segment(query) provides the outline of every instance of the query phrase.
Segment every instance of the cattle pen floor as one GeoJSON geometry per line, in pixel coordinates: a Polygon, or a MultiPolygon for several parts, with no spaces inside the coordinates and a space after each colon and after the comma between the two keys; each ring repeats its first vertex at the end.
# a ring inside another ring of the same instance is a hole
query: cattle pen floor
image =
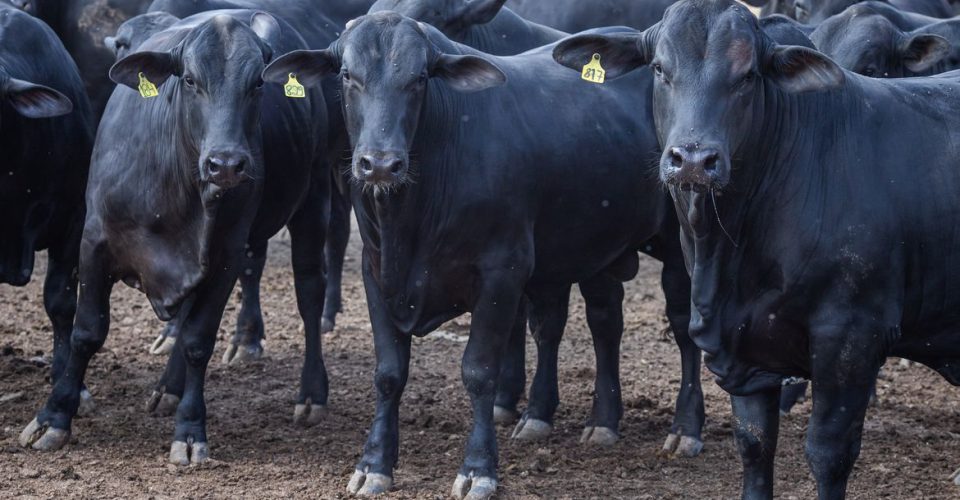
{"type": "MultiPolygon", "coordinates": [[[[166,360],[148,354],[146,348],[162,328],[143,296],[120,284],[114,291],[110,338],[93,362],[87,380],[99,407],[94,417],[75,420],[72,441],[63,451],[41,454],[20,449],[16,438],[49,394],[48,369],[33,358],[49,354],[50,330],[40,302],[43,265],[28,288],[0,287],[0,491],[1,497],[236,498],[347,498],[346,483],[362,448],[374,405],[372,341],[358,268],[359,245],[354,234],[344,277],[345,307],[335,332],[324,337],[323,347],[331,385],[329,418],[319,426],[303,430],[291,424],[301,361],[302,336],[289,265],[289,240],[282,235],[272,241],[262,294],[267,336],[267,357],[239,368],[222,367],[220,357],[234,325],[238,302],[232,299],[222,326],[207,382],[208,430],[213,461],[204,466],[181,468],[166,463],[174,421],[145,414],[142,406],[166,360]]],[[[562,401],[551,438],[543,443],[510,442],[508,428],[499,431],[501,498],[733,498],[739,496],[740,464],[731,435],[729,400],[703,371],[707,413],[703,453],[695,459],[666,459],[657,455],[669,426],[679,377],[679,355],[672,340],[660,335],[665,323],[657,262],[644,258],[639,277],[627,285],[622,364],[625,409],[621,441],[611,449],[587,449],[577,443],[591,403],[594,370],[593,352],[580,298],[575,291],[559,366],[562,401]]],[[[850,498],[960,498],[960,489],[947,480],[960,461],[960,392],[924,366],[903,367],[889,361],[879,384],[879,403],[868,412],[863,450],[849,487],[850,498]]],[[[469,404],[461,383],[459,363],[470,320],[465,316],[443,326],[444,334],[414,340],[411,372],[401,411],[401,457],[391,498],[446,498],[459,465],[470,422],[469,404]]],[[[782,420],[775,489],[779,498],[814,498],[815,489],[803,455],[803,434],[810,406],[808,401],[782,420]]],[[[528,339],[528,371],[534,359],[533,341],[528,339]]]]}

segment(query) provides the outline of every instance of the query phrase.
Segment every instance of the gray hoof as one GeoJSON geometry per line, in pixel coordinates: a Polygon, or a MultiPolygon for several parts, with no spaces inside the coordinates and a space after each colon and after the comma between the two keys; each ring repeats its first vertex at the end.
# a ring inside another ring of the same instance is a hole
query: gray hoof
{"type": "Polygon", "coordinates": [[[248,361],[257,360],[263,357],[263,348],[259,346],[239,346],[234,344],[230,344],[222,357],[222,364],[229,366],[236,366],[248,361]]]}
{"type": "Polygon", "coordinates": [[[524,417],[516,426],[511,436],[512,439],[534,441],[538,441],[546,439],[550,434],[552,430],[551,424],[541,420],[524,417]]]}
{"type": "Polygon", "coordinates": [[[952,480],[954,485],[960,486],[960,468],[957,469],[957,470],[952,473],[950,477],[952,480]]]}
{"type": "Polygon", "coordinates": [[[493,415],[495,423],[501,425],[513,425],[519,418],[519,414],[517,411],[498,406],[494,406],[493,415]]]}
{"type": "Polygon", "coordinates": [[[165,417],[173,415],[175,413],[180,401],[180,397],[172,394],[162,393],[153,390],[145,405],[146,412],[156,416],[165,417]]]}
{"type": "Polygon", "coordinates": [[[192,464],[200,464],[209,459],[209,451],[207,443],[191,443],[180,441],[174,441],[171,446],[169,457],[169,462],[176,465],[186,466],[192,464]]]}
{"type": "Polygon", "coordinates": [[[458,474],[451,492],[453,497],[459,500],[485,500],[490,498],[495,494],[497,487],[497,481],[495,478],[466,476],[462,474],[458,474]]]}
{"type": "Polygon", "coordinates": [[[42,451],[52,451],[61,449],[70,440],[70,431],[68,430],[54,428],[44,424],[40,424],[35,417],[24,429],[19,436],[19,444],[24,447],[42,451]]]}
{"type": "Polygon", "coordinates": [[[167,336],[161,333],[150,346],[148,349],[149,353],[153,355],[167,355],[172,352],[176,341],[176,337],[167,336]]]}
{"type": "Polygon", "coordinates": [[[580,443],[585,444],[595,445],[603,447],[610,447],[616,444],[619,439],[618,433],[613,429],[606,427],[585,427],[580,439],[580,443]]]}
{"type": "Polygon", "coordinates": [[[691,458],[699,455],[703,447],[703,442],[696,438],[688,436],[682,436],[678,434],[669,434],[665,441],[664,445],[661,451],[663,455],[673,458],[678,457],[684,457],[691,458]]]}
{"type": "Polygon", "coordinates": [[[293,418],[294,424],[305,427],[310,427],[319,423],[325,419],[328,413],[327,408],[323,405],[318,405],[312,404],[311,400],[307,399],[305,403],[301,404],[296,404],[293,418]]]}
{"type": "Polygon", "coordinates": [[[320,333],[323,334],[328,333],[333,331],[335,327],[335,321],[327,318],[322,318],[321,320],[320,333]]]}
{"type": "Polygon", "coordinates": [[[91,393],[86,389],[82,389],[80,393],[80,400],[77,412],[77,417],[89,417],[94,415],[97,407],[91,393]]]}
{"type": "Polygon", "coordinates": [[[355,470],[348,484],[347,488],[350,493],[362,496],[369,496],[382,494],[388,492],[392,486],[392,477],[383,474],[373,473],[367,473],[359,470],[355,470]]]}

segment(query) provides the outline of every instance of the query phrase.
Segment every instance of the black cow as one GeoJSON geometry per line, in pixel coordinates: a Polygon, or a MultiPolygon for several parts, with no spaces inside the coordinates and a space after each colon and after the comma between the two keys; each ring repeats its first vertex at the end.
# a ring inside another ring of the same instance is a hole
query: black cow
{"type": "Polygon", "coordinates": [[[885,3],[877,2],[866,2],[853,6],[821,23],[810,35],[817,48],[844,68],[866,76],[892,78],[936,74],[960,67],[960,19],[944,20],[922,16],[905,14],[885,3]]]}
{"type": "Polygon", "coordinates": [[[845,71],[821,53],[802,47],[778,45],[758,29],[757,22],[744,7],[729,0],[686,0],[669,9],[662,23],[644,32],[618,36],[581,36],[564,41],[555,52],[557,61],[577,69],[596,52],[606,61],[610,79],[646,64],[654,70],[653,110],[663,151],[660,175],[671,191],[682,226],[682,240],[693,283],[693,306],[690,335],[707,354],[706,361],[721,387],[732,394],[736,438],[744,465],[744,497],[771,498],[778,425],[777,399],[785,376],[810,377],[813,387],[813,408],[808,428],[806,452],[821,498],[842,498],[860,448],[863,423],[872,384],[886,356],[904,357],[928,365],[953,384],[960,384],[960,289],[953,285],[960,277],[960,197],[960,74],[955,72],[932,78],[870,79],[845,71]]]}
{"type": "MultiPolygon", "coordinates": [[[[389,11],[361,17],[328,50],[297,52],[280,58],[266,70],[265,79],[275,81],[292,71],[307,85],[317,85],[325,75],[340,73],[347,126],[353,147],[353,204],[364,243],[363,273],[377,353],[377,411],[363,455],[348,488],[367,495],[389,489],[398,455],[398,417],[400,398],[407,380],[411,336],[426,334],[453,317],[472,311],[473,319],[463,363],[463,380],[474,407],[474,426],[453,495],[486,498],[496,489],[497,450],[493,414],[502,355],[524,294],[530,299],[531,316],[553,324],[534,325],[535,336],[562,332],[570,285],[579,282],[586,302],[600,311],[618,311],[623,297],[621,282],[637,273],[637,249],[650,244],[650,252],[672,262],[664,269],[685,285],[666,292],[671,297],[688,293],[672,216],[654,174],[636,160],[657,155],[650,117],[624,112],[630,85],[592,85],[553,69],[548,47],[518,56],[495,58],[450,41],[435,29],[389,11]],[[499,86],[504,87],[473,95],[464,94],[499,86]],[[546,126],[564,133],[542,134],[546,126]],[[584,116],[583,109],[606,110],[584,116]],[[586,119],[588,131],[577,131],[586,119]]],[[[586,434],[617,433],[621,392],[615,378],[601,377],[586,434]]],[[[622,316],[597,314],[588,318],[602,364],[617,369],[622,316]]],[[[682,423],[685,445],[699,444],[702,406],[696,421],[682,423]]],[[[630,80],[636,86],[651,82],[649,73],[630,80]]],[[[694,377],[688,390],[700,396],[699,377],[694,377]]],[[[556,350],[539,362],[556,366],[556,350]]],[[[648,99],[634,98],[635,106],[644,107],[648,99]]],[[[555,345],[557,339],[540,337],[540,341],[555,345]]]]}
{"type": "MultiPolygon", "coordinates": [[[[489,54],[506,55],[515,54],[559,40],[567,34],[523,19],[502,6],[503,0],[450,1],[446,0],[380,0],[372,6],[370,12],[390,10],[419,21],[428,21],[451,39],[489,54]]],[[[665,257],[659,246],[652,255],[668,262],[663,275],[668,314],[681,354],[683,374],[676,404],[676,417],[663,448],[664,453],[691,456],[698,454],[702,446],[700,440],[704,405],[699,387],[699,352],[688,340],[686,332],[689,314],[689,281],[681,268],[679,259],[665,257]]],[[[553,419],[559,400],[557,373],[557,352],[566,320],[566,309],[568,300],[554,301],[555,310],[546,310],[543,305],[532,311],[543,316],[530,318],[531,327],[538,335],[538,366],[531,389],[528,407],[511,436],[516,439],[537,440],[546,438],[552,430],[553,419]]],[[[504,357],[494,412],[496,422],[506,424],[518,419],[517,405],[525,389],[525,343],[527,311],[521,311],[504,357]]],[[[591,325],[601,329],[595,333],[595,338],[606,339],[611,337],[603,328],[622,323],[622,303],[594,300],[586,300],[586,315],[591,325]],[[596,318],[608,318],[606,323],[596,318]]],[[[594,426],[588,425],[582,437],[584,442],[608,446],[618,439],[617,426],[610,422],[610,426],[598,432],[594,426]]],[[[622,284],[616,280],[597,280],[583,285],[591,288],[587,299],[597,296],[616,297],[623,295],[622,284]]],[[[596,391],[606,384],[603,379],[616,380],[619,387],[619,369],[605,357],[598,357],[596,391]]],[[[594,416],[603,413],[620,415],[623,411],[619,405],[615,408],[594,410],[594,416]]],[[[597,348],[608,351],[612,348],[598,343],[597,348]]],[[[598,400],[596,404],[607,404],[611,400],[598,400]]]]}
{"type": "Polygon", "coordinates": [[[313,25],[323,30],[340,29],[350,20],[364,14],[375,0],[199,0],[153,0],[147,12],[166,12],[182,18],[201,12],[214,10],[243,8],[264,10],[270,12],[289,12],[290,7],[305,9],[296,20],[287,20],[303,31],[302,35],[309,41],[309,28],[304,32],[305,26],[313,25]]]}
{"type": "Polygon", "coordinates": [[[321,354],[319,328],[324,280],[322,254],[330,178],[325,159],[326,104],[320,91],[309,91],[304,98],[285,98],[281,86],[264,87],[260,74],[273,54],[306,47],[294,29],[259,11],[217,11],[188,18],[153,37],[111,68],[110,77],[120,84],[108,104],[94,148],[87,198],[88,210],[81,251],[79,304],[66,369],[43,409],[21,434],[20,444],[43,450],[56,449],[67,443],[81,380],[91,357],[104,342],[108,329],[110,289],[118,279],[143,291],[161,320],[177,319],[182,331],[167,371],[168,392],[181,393],[170,460],[176,464],[200,463],[208,457],[203,391],[204,373],[212,353],[222,313],[238,275],[244,274],[245,243],[264,241],[285,225],[290,229],[297,303],[305,324],[306,356],[298,405],[321,415],[327,394],[327,382],[321,354]],[[159,97],[142,98],[156,88],[159,97]]]}
{"type": "Polygon", "coordinates": [[[103,43],[104,37],[115,32],[120,23],[131,17],[144,12],[151,0],[7,0],[41,19],[51,26],[61,39],[78,66],[82,78],[85,84],[96,120],[98,120],[115,86],[108,78],[108,72],[115,59],[103,43]]]}
{"type": "Polygon", "coordinates": [[[526,19],[572,33],[598,27],[624,25],[639,29],[645,29],[660,20],[664,12],[675,0],[542,0],[509,0],[507,6],[519,15],[526,19]]]}
{"type": "MultiPolygon", "coordinates": [[[[0,4],[0,124],[0,149],[4,156],[0,171],[0,283],[23,287],[32,277],[36,251],[47,249],[48,262],[43,294],[44,307],[53,327],[54,349],[52,380],[57,381],[63,372],[69,348],[69,338],[76,306],[76,272],[83,221],[84,201],[83,197],[94,133],[91,110],[76,66],[52,30],[36,19],[12,7],[0,4]]],[[[82,389],[82,412],[92,411],[92,400],[86,389],[82,389]]]]}
{"type": "MultiPolygon", "coordinates": [[[[865,0],[771,0],[761,11],[762,15],[782,14],[793,18],[802,23],[813,25],[817,25],[830,17],[842,12],[851,6],[865,0]]],[[[950,0],[888,0],[890,5],[905,12],[915,13],[936,18],[948,18],[953,16],[955,12],[950,0]]]]}
{"type": "Polygon", "coordinates": [[[104,45],[112,52],[117,60],[123,59],[154,34],[164,30],[176,23],[181,19],[165,12],[151,12],[133,17],[119,26],[114,36],[104,37],[104,45]]]}

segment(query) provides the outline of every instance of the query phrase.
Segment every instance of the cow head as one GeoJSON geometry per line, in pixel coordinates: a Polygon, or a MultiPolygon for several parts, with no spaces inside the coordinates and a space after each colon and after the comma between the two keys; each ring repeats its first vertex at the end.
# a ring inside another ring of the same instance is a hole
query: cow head
{"type": "Polygon", "coordinates": [[[754,117],[762,116],[767,86],[775,86],[787,94],[823,90],[839,87],[845,80],[844,72],[826,56],[809,48],[777,45],[759,28],[757,20],[745,7],[728,0],[687,0],[670,7],[661,22],[642,33],[609,36],[579,35],[566,39],[555,48],[554,57],[560,63],[579,71],[595,52],[600,55],[609,80],[642,65],[650,65],[654,74],[653,106],[655,123],[663,152],[660,164],[661,179],[666,183],[700,191],[721,190],[731,182],[731,160],[758,132],[754,117]]]}
{"type": "Polygon", "coordinates": [[[499,13],[506,0],[377,0],[368,12],[393,11],[413,19],[432,25],[453,39],[460,39],[464,33],[474,26],[488,23],[499,13]]]}
{"type": "Polygon", "coordinates": [[[840,13],[852,5],[864,1],[862,0],[794,0],[794,11],[788,14],[798,21],[802,23],[813,25],[819,24],[830,17],[840,13]]]}
{"type": "Polygon", "coordinates": [[[353,149],[352,171],[354,178],[368,186],[386,190],[403,184],[408,180],[409,154],[431,80],[442,80],[449,87],[460,92],[474,92],[503,84],[507,78],[494,64],[478,56],[445,54],[429,39],[423,25],[395,13],[382,12],[362,17],[352,22],[339,40],[328,49],[313,51],[296,51],[279,58],[266,69],[263,79],[273,82],[286,82],[289,74],[295,74],[302,85],[317,86],[325,75],[340,73],[344,114],[353,149]]]}
{"type": "Polygon", "coordinates": [[[104,45],[116,56],[116,60],[123,59],[153,35],[177,23],[180,19],[165,12],[151,12],[146,14],[142,14],[129,19],[120,25],[115,36],[108,36],[104,38],[104,45]]]}
{"type": "Polygon", "coordinates": [[[951,47],[947,39],[934,34],[922,32],[905,32],[881,14],[873,11],[866,5],[858,5],[826,20],[811,35],[811,39],[821,51],[845,68],[865,76],[894,78],[926,73],[950,55],[951,47]]]}
{"type": "Polygon", "coordinates": [[[111,80],[138,90],[141,75],[159,88],[170,79],[171,92],[161,92],[159,99],[169,98],[175,107],[174,113],[178,113],[178,128],[187,149],[197,151],[200,182],[205,185],[214,185],[222,189],[233,188],[247,180],[263,177],[262,166],[253,161],[260,148],[260,113],[263,81],[260,76],[265,65],[271,58],[272,51],[266,42],[279,33],[280,28],[276,20],[268,14],[257,13],[251,18],[249,26],[229,16],[218,15],[190,30],[176,47],[166,52],[135,52],[117,62],[110,70],[111,80]]]}

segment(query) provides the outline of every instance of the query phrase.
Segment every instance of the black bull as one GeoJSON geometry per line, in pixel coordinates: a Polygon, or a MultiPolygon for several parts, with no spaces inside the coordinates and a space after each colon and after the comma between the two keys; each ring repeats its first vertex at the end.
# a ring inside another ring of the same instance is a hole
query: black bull
{"type": "Polygon", "coordinates": [[[596,52],[608,61],[609,78],[648,64],[655,73],[653,112],[663,153],[660,176],[669,184],[681,222],[684,251],[693,282],[690,335],[707,354],[706,362],[722,387],[731,393],[737,423],[735,433],[744,464],[744,497],[771,497],[778,424],[777,399],[784,376],[811,377],[814,403],[807,434],[806,454],[822,498],[842,498],[860,448],[863,421],[872,385],[886,356],[904,357],[928,365],[953,384],[960,384],[960,287],[960,245],[956,237],[960,229],[960,73],[922,79],[882,80],[865,78],[845,71],[820,53],[803,47],[779,46],[758,29],[757,21],[740,4],[720,1],[685,1],[669,9],[663,21],[645,32],[616,36],[577,36],[562,43],[555,52],[556,60],[576,70],[596,52]]]}

